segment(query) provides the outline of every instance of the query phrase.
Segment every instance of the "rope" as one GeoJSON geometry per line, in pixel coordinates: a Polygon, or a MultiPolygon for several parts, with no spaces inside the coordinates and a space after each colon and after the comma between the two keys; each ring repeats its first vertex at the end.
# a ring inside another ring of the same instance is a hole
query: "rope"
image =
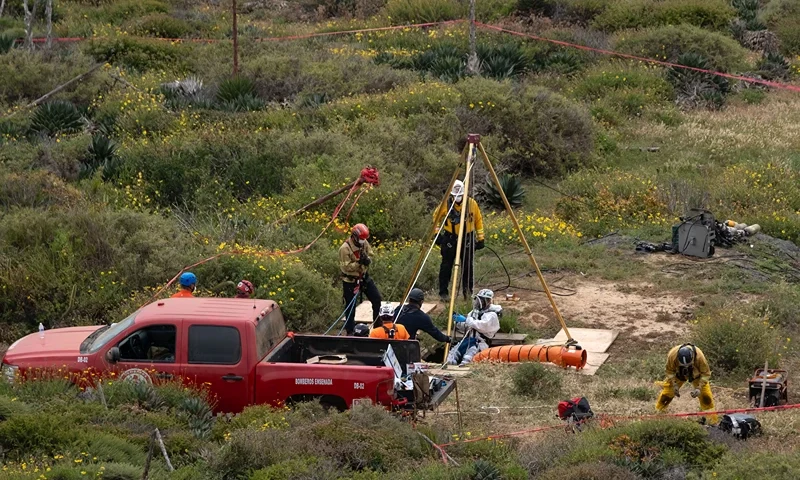
{"type": "MultiPolygon", "coordinates": [[[[452,201],[451,204],[443,219],[431,244],[427,252],[415,278],[412,284],[412,287],[409,292],[403,300],[400,305],[401,308],[398,311],[398,315],[395,319],[395,323],[399,319],[403,312],[402,306],[408,301],[408,297],[415,286],[433,249],[439,236],[455,205],[452,201]]],[[[469,175],[470,171],[467,171],[464,176],[469,175]]],[[[474,161],[470,166],[471,171],[474,161]]]]}
{"type": "Polygon", "coordinates": [[[344,319],[346,324],[347,315],[349,315],[349,311],[353,306],[358,296],[356,294],[347,306],[346,306],[344,310],[329,327],[322,335],[327,335],[334,327],[340,320],[344,319]]]}
{"type": "Polygon", "coordinates": [[[493,25],[486,24],[479,22],[475,22],[476,26],[481,28],[546,42],[566,47],[634,60],[655,64],[668,67],[695,71],[735,80],[763,85],[775,88],[793,91],[794,92],[800,92],[800,86],[753,78],[706,69],[688,66],[666,61],[658,60],[640,56],[602,49],[551,39],[516,31],[493,25]]]}
{"type": "Polygon", "coordinates": [[[266,252],[248,252],[241,250],[236,250],[220,253],[199,261],[193,264],[184,267],[170,280],[156,292],[152,295],[148,301],[139,308],[153,301],[176,281],[182,274],[188,270],[225,256],[250,255],[254,255],[270,257],[279,257],[301,253],[306,251],[312,247],[326,232],[334,223],[343,207],[353,194],[362,184],[355,183],[341,202],[336,206],[330,220],[315,238],[309,243],[302,247],[290,250],[266,252]]]}

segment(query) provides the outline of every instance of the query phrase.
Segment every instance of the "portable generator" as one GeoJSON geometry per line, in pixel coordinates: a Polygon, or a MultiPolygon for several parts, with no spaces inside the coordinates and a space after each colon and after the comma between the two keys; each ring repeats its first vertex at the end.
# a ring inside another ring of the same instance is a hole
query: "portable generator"
{"type": "Polygon", "coordinates": [[[684,217],[680,217],[682,222],[672,227],[673,237],[672,235],[673,251],[685,255],[703,258],[707,258],[713,256],[716,237],[716,222],[714,216],[710,211],[702,209],[690,209],[684,217]]]}
{"type": "Polygon", "coordinates": [[[763,368],[756,368],[753,376],[749,381],[749,398],[752,405],[756,407],[760,406],[762,389],[764,390],[764,398],[763,406],[768,407],[788,404],[788,374],[787,370],[769,369],[766,372],[766,385],[764,388],[764,383],[765,377],[763,368]]]}

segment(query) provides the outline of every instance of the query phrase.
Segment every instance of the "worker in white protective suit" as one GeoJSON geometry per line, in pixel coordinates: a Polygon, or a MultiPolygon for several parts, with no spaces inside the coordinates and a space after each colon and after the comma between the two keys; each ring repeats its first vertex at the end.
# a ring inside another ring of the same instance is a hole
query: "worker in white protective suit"
{"type": "Polygon", "coordinates": [[[500,328],[499,318],[502,313],[502,306],[492,304],[494,295],[493,291],[488,289],[482,289],[473,298],[473,310],[465,317],[456,313],[453,318],[456,323],[456,330],[465,331],[464,337],[448,354],[447,363],[451,365],[464,365],[470,363],[475,355],[488,347],[488,340],[494,337],[500,328]]]}

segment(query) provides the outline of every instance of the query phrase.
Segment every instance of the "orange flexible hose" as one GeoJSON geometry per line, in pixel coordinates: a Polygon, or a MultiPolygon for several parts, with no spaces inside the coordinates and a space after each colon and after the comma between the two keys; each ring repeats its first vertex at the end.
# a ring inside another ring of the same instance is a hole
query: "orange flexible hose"
{"type": "Polygon", "coordinates": [[[587,361],[587,352],[579,347],[559,345],[509,345],[489,348],[480,352],[473,358],[473,362],[485,362],[489,361],[514,363],[519,362],[530,362],[553,363],[565,368],[574,367],[578,370],[582,369],[587,361]]]}

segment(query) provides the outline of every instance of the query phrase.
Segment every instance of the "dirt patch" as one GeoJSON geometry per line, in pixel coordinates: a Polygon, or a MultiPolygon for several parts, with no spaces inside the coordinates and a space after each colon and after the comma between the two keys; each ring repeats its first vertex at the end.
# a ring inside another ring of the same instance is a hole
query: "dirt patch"
{"type": "MultiPolygon", "coordinates": [[[[605,328],[619,331],[623,335],[649,342],[668,336],[679,336],[687,331],[687,320],[693,312],[693,306],[690,300],[657,290],[653,285],[645,283],[631,284],[616,284],[609,282],[590,282],[577,277],[560,281],[559,286],[569,285],[569,289],[575,294],[555,297],[556,305],[569,326],[579,326],[589,328],[605,328]]],[[[521,298],[516,302],[501,301],[506,307],[520,311],[520,321],[535,328],[551,324],[555,317],[545,295],[538,292],[521,290],[512,292],[521,298]]],[[[559,289],[553,285],[553,291],[568,292],[567,287],[559,289]]]]}

